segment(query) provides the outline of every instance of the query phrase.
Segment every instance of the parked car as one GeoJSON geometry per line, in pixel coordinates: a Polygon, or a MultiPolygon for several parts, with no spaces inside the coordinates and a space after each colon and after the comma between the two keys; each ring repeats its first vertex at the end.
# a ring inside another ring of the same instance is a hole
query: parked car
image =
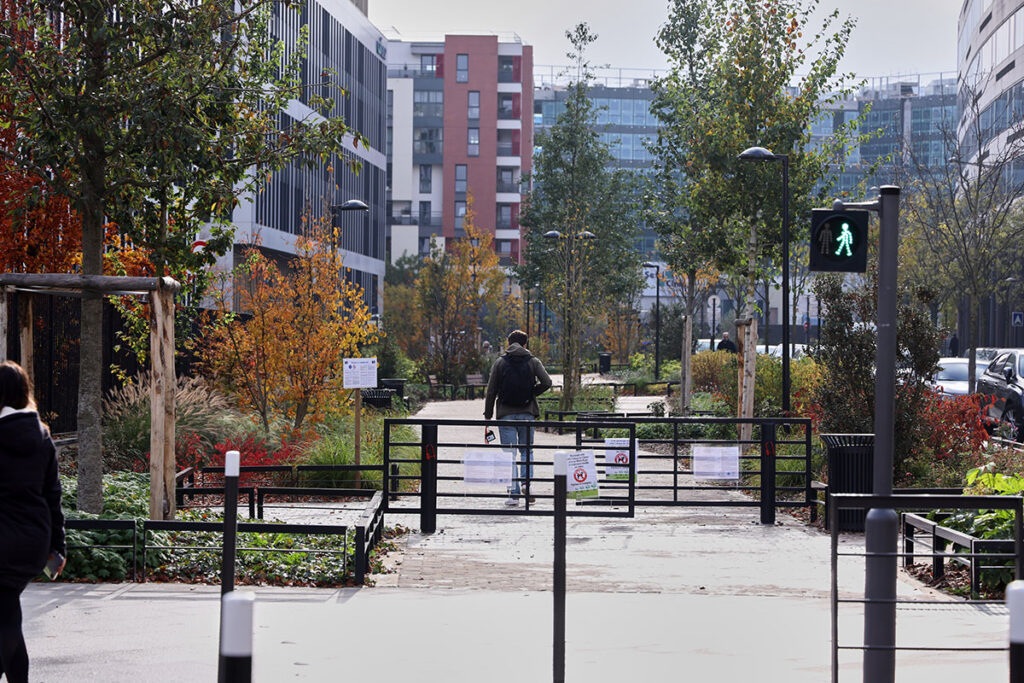
{"type": "MultiPolygon", "coordinates": [[[[931,382],[933,389],[943,397],[949,397],[962,396],[968,394],[969,358],[945,357],[939,359],[938,364],[939,368],[933,376],[931,382]]],[[[988,363],[979,359],[976,363],[976,382],[981,378],[987,367],[988,363]]]]}
{"type": "Polygon", "coordinates": [[[978,380],[977,389],[978,393],[989,397],[991,401],[986,410],[989,417],[1009,426],[1014,438],[1019,441],[1024,437],[1024,409],[1024,378],[1024,349],[1004,350],[995,357],[978,380]]]}

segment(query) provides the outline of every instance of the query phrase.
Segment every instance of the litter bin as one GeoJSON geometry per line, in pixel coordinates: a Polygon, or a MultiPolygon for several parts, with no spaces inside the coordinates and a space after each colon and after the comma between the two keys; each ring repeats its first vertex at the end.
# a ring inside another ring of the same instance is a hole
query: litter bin
{"type": "Polygon", "coordinates": [[[407,381],[407,378],[383,378],[379,380],[380,388],[388,389],[392,389],[400,400],[404,400],[405,398],[404,388],[407,381]]]}
{"type": "MultiPolygon", "coordinates": [[[[874,434],[820,434],[821,438],[827,449],[828,493],[872,493],[873,480],[874,434]]],[[[839,529],[843,531],[863,531],[866,511],[852,510],[843,510],[838,513],[839,529]]]]}
{"type": "Polygon", "coordinates": [[[598,353],[598,372],[603,375],[610,373],[611,365],[611,360],[612,354],[605,352],[603,353],[598,353]]]}
{"type": "Polygon", "coordinates": [[[376,408],[390,408],[392,404],[392,397],[396,392],[392,389],[383,388],[379,389],[363,389],[361,393],[363,402],[376,408]]]}

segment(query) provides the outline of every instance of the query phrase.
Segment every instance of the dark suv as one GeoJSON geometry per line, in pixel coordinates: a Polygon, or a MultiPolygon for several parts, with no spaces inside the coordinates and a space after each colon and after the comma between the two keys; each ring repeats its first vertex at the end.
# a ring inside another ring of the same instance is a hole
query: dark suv
{"type": "Polygon", "coordinates": [[[1019,441],[1024,437],[1024,381],[1024,349],[1000,352],[977,381],[977,392],[989,397],[992,401],[987,410],[990,417],[1008,425],[1012,429],[1013,438],[1019,441]]]}

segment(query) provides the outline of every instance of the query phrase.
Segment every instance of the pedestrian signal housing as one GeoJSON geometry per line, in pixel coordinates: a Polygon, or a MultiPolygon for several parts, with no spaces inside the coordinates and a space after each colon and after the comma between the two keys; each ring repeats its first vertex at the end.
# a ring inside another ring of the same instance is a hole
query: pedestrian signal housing
{"type": "Polygon", "coordinates": [[[829,209],[812,209],[812,216],[809,270],[820,272],[865,272],[866,264],[868,229],[868,212],[863,210],[851,210],[837,211],[829,209]]]}

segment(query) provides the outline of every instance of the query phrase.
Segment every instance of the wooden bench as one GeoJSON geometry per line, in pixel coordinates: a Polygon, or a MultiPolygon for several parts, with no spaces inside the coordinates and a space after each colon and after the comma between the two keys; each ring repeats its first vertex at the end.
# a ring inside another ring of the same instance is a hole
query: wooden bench
{"type": "Polygon", "coordinates": [[[464,386],[463,386],[465,398],[468,399],[475,398],[477,388],[486,390],[487,383],[481,373],[476,373],[474,374],[467,374],[464,386]]]}
{"type": "Polygon", "coordinates": [[[439,383],[436,375],[428,375],[428,392],[431,397],[436,397],[440,395],[441,398],[454,398],[454,386],[451,384],[439,383]],[[447,391],[447,396],[444,395],[447,391]]]}

